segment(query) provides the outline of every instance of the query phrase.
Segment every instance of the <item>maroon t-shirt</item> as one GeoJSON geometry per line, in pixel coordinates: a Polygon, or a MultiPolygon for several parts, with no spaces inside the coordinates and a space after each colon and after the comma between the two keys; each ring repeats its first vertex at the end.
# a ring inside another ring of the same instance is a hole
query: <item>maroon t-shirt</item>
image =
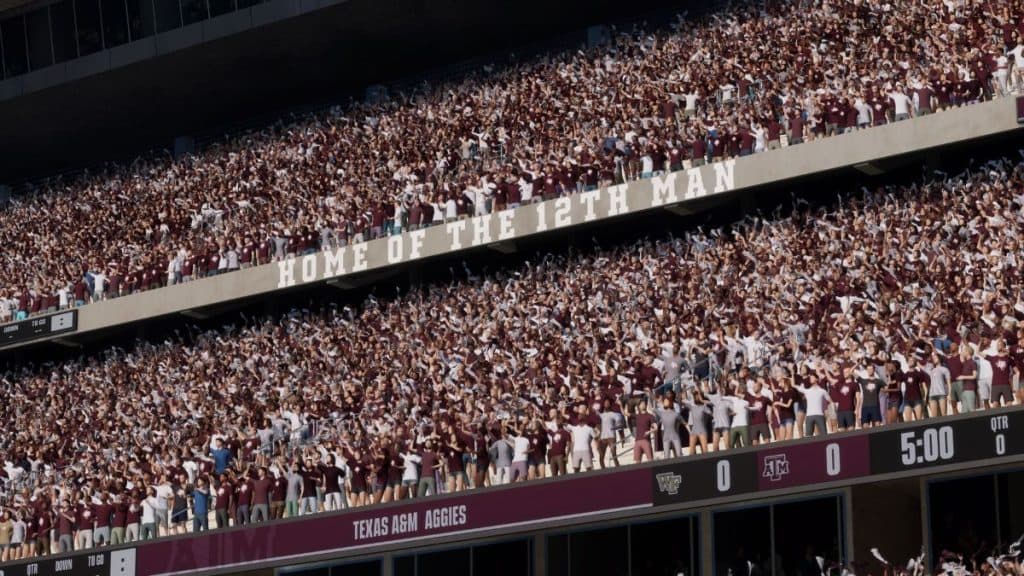
{"type": "Polygon", "coordinates": [[[1010,380],[1011,364],[1007,356],[987,356],[986,359],[990,362],[992,369],[992,386],[1010,386],[1010,380]]]}
{"type": "Polygon", "coordinates": [[[769,402],[767,398],[759,395],[746,394],[745,399],[749,405],[749,409],[748,413],[749,417],[748,421],[750,425],[757,425],[768,424],[767,411],[769,402]]]}
{"type": "Polygon", "coordinates": [[[272,479],[268,477],[262,478],[252,482],[253,493],[252,498],[253,505],[258,505],[262,504],[269,505],[269,494],[273,483],[272,479]]]}
{"type": "Polygon", "coordinates": [[[233,488],[229,482],[223,482],[217,489],[215,496],[215,510],[226,510],[229,504],[230,499],[233,492],[233,488]]]}
{"type": "Polygon", "coordinates": [[[844,380],[841,380],[829,386],[830,397],[835,404],[837,412],[850,412],[854,411],[855,405],[855,398],[859,388],[854,384],[844,380]]]}
{"type": "Polygon", "coordinates": [[[286,478],[282,476],[275,479],[271,493],[271,498],[273,502],[283,502],[286,497],[288,482],[286,478]]]}
{"type": "Polygon", "coordinates": [[[127,514],[128,505],[122,502],[113,505],[113,511],[112,526],[116,528],[124,528],[128,525],[127,514]]]}
{"type": "Polygon", "coordinates": [[[977,391],[977,367],[975,361],[970,358],[963,363],[961,375],[967,375],[973,373],[975,374],[975,378],[971,379],[967,379],[963,381],[963,389],[966,391],[977,391]]]}
{"type": "Polygon", "coordinates": [[[238,506],[248,506],[252,501],[252,486],[250,481],[244,481],[237,486],[235,492],[236,502],[238,506]]]}
{"type": "Polygon", "coordinates": [[[111,519],[113,512],[113,506],[109,504],[99,504],[94,507],[95,519],[96,527],[99,528],[111,526],[111,519]]]}
{"type": "Polygon", "coordinates": [[[635,422],[636,420],[636,437],[638,440],[648,438],[648,434],[652,427],[653,423],[653,417],[648,413],[641,413],[636,415],[635,422]]]}
{"type": "Polygon", "coordinates": [[[549,451],[549,456],[563,456],[567,453],[566,450],[572,441],[571,433],[564,429],[560,429],[551,435],[551,439],[549,451]]]}

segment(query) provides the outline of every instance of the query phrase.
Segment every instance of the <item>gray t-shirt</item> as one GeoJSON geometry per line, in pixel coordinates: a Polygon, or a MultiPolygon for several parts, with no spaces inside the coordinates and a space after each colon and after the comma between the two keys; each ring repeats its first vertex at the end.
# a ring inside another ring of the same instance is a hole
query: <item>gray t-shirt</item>
{"type": "Polygon", "coordinates": [[[288,473],[287,480],[288,480],[286,494],[286,501],[297,502],[302,489],[303,479],[301,475],[295,472],[288,473]]]}
{"type": "Polygon", "coordinates": [[[609,411],[600,413],[601,424],[600,433],[600,439],[615,439],[615,431],[622,428],[624,419],[621,414],[611,411],[609,411]]]}
{"type": "Polygon", "coordinates": [[[679,437],[678,429],[681,417],[675,410],[659,407],[656,411],[657,417],[661,425],[661,430],[664,438],[675,438],[679,437]]]}
{"type": "Polygon", "coordinates": [[[502,439],[494,442],[490,448],[494,462],[497,467],[506,467],[511,466],[513,454],[513,448],[508,442],[502,439]]]}

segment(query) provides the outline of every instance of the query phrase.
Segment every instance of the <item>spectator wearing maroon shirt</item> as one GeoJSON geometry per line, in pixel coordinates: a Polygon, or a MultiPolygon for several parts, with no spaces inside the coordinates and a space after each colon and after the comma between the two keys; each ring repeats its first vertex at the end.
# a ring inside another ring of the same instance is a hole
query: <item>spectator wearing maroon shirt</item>
{"type": "Polygon", "coordinates": [[[299,514],[301,515],[317,513],[318,509],[318,505],[317,490],[320,482],[321,476],[315,465],[311,459],[307,459],[301,472],[302,480],[302,490],[300,496],[299,514]]]}
{"type": "Polygon", "coordinates": [[[638,405],[638,412],[635,418],[635,440],[633,452],[633,458],[635,463],[642,463],[644,456],[649,461],[653,460],[653,447],[652,443],[655,432],[654,417],[648,412],[646,403],[642,403],[638,405]]]}
{"type": "Polygon", "coordinates": [[[789,133],[788,131],[789,141],[789,145],[799,144],[803,142],[807,134],[806,123],[802,110],[796,109],[789,117],[788,121],[789,133]]]}
{"type": "Polygon", "coordinates": [[[257,472],[257,479],[252,482],[251,509],[251,522],[265,522],[269,520],[270,493],[273,485],[273,481],[268,475],[266,467],[260,467],[257,472]]]}
{"type": "Polygon", "coordinates": [[[836,408],[836,415],[835,428],[841,431],[853,430],[856,426],[856,410],[859,387],[853,380],[853,367],[847,366],[842,369],[842,374],[839,378],[829,379],[829,390],[830,396],[836,408]]]}
{"type": "Polygon", "coordinates": [[[557,416],[554,421],[554,429],[549,435],[550,442],[548,453],[548,460],[552,476],[563,476],[567,474],[567,451],[572,442],[572,435],[565,428],[565,424],[561,416],[557,416]]]}
{"type": "Polygon", "coordinates": [[[1011,373],[1013,369],[1004,338],[999,340],[995,344],[995,352],[984,357],[990,362],[992,369],[992,388],[990,401],[992,407],[998,407],[1002,405],[1009,405],[1013,403],[1013,396],[1011,386],[1011,373]]]}
{"type": "Polygon", "coordinates": [[[546,476],[546,455],[549,439],[541,421],[538,419],[533,421],[529,431],[527,437],[530,442],[530,448],[528,454],[528,479],[542,478],[546,476]]]}
{"type": "Polygon", "coordinates": [[[959,349],[959,343],[954,341],[950,343],[950,350],[949,355],[946,361],[946,365],[950,373],[951,387],[949,398],[951,413],[957,415],[960,411],[960,403],[962,399],[964,387],[964,383],[961,377],[963,370],[963,361],[960,356],[959,349]]]}
{"type": "Polygon", "coordinates": [[[215,520],[217,528],[225,528],[229,526],[229,516],[228,512],[234,492],[234,489],[228,478],[227,474],[220,474],[218,483],[216,487],[214,500],[215,512],[215,520]]]}
{"type": "Polygon", "coordinates": [[[251,519],[250,508],[252,503],[253,489],[253,482],[248,478],[243,477],[238,479],[234,486],[235,518],[235,525],[239,526],[247,524],[251,519]]]}
{"type": "Polygon", "coordinates": [[[279,473],[275,475],[271,492],[270,515],[272,520],[284,518],[285,502],[287,494],[288,482],[287,477],[283,474],[279,473]]]}
{"type": "Polygon", "coordinates": [[[126,542],[126,535],[128,523],[128,506],[121,496],[114,496],[111,503],[112,513],[110,543],[112,546],[121,544],[126,542]]]}
{"type": "Polygon", "coordinates": [[[76,519],[74,510],[66,504],[61,506],[58,518],[58,547],[59,553],[66,553],[75,550],[73,536],[76,519]]]}
{"type": "Polygon", "coordinates": [[[928,390],[930,383],[930,376],[926,373],[919,357],[915,355],[910,358],[911,365],[909,370],[904,374],[903,397],[903,421],[922,420],[925,415],[925,401],[928,395],[928,390]]]}
{"type": "Polygon", "coordinates": [[[83,498],[79,503],[75,510],[75,524],[76,528],[75,541],[75,549],[78,550],[90,549],[94,546],[93,533],[95,517],[93,510],[93,506],[83,498]]]}
{"type": "Polygon", "coordinates": [[[134,542],[140,539],[141,520],[143,514],[141,499],[137,493],[133,493],[124,497],[124,503],[127,507],[125,537],[125,542],[134,542]]]}
{"type": "Polygon", "coordinates": [[[342,510],[345,506],[342,485],[343,485],[344,471],[336,465],[334,454],[327,454],[324,458],[324,462],[322,472],[322,483],[324,487],[324,504],[325,510],[329,511],[342,510]]]}
{"type": "Polygon", "coordinates": [[[110,494],[105,492],[101,495],[99,504],[94,506],[95,520],[94,539],[96,546],[105,546],[111,544],[111,525],[114,507],[113,507],[110,494]]]}
{"type": "Polygon", "coordinates": [[[749,434],[753,445],[757,445],[770,442],[771,438],[768,423],[768,411],[772,399],[766,393],[763,377],[757,377],[750,391],[745,394],[745,399],[748,404],[748,418],[749,434]]]}

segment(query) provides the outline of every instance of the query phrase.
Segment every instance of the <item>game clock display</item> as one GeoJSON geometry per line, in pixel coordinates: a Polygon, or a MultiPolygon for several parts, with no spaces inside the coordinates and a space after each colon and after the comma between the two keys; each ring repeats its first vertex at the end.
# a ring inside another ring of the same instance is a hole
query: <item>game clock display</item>
{"type": "Polygon", "coordinates": [[[995,413],[989,416],[978,414],[971,418],[949,421],[937,421],[919,426],[890,431],[879,431],[870,435],[871,470],[873,475],[1024,454],[1024,412],[1015,411],[1008,413],[995,413]]]}

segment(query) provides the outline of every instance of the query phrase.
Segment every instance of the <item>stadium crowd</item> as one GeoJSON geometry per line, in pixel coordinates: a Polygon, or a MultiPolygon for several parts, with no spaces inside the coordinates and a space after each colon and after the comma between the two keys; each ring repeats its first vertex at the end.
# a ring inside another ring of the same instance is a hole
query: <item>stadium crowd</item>
{"type": "Polygon", "coordinates": [[[356,309],[331,307],[186,334],[86,358],[5,372],[0,391],[0,483],[4,492],[0,539],[4,559],[272,519],[617,465],[623,453],[634,462],[1023,403],[1020,374],[1024,365],[1024,275],[1020,240],[1024,235],[1024,163],[1004,158],[966,173],[903,187],[882,188],[817,209],[800,203],[790,216],[752,217],[726,228],[554,257],[486,274],[473,273],[387,300],[370,298],[356,309]]]}
{"type": "Polygon", "coordinates": [[[600,186],[896,121],[996,97],[1024,88],[1024,6],[1020,0],[932,0],[892,3],[876,0],[770,1],[738,4],[698,20],[681,17],[671,32],[617,32],[608,46],[549,56],[438,87],[425,87],[380,104],[357,104],[227,140],[205,152],[180,159],[146,158],[67,181],[53,182],[33,196],[16,199],[0,221],[0,273],[6,280],[0,291],[0,322],[230,271],[284,257],[600,186]]]}

